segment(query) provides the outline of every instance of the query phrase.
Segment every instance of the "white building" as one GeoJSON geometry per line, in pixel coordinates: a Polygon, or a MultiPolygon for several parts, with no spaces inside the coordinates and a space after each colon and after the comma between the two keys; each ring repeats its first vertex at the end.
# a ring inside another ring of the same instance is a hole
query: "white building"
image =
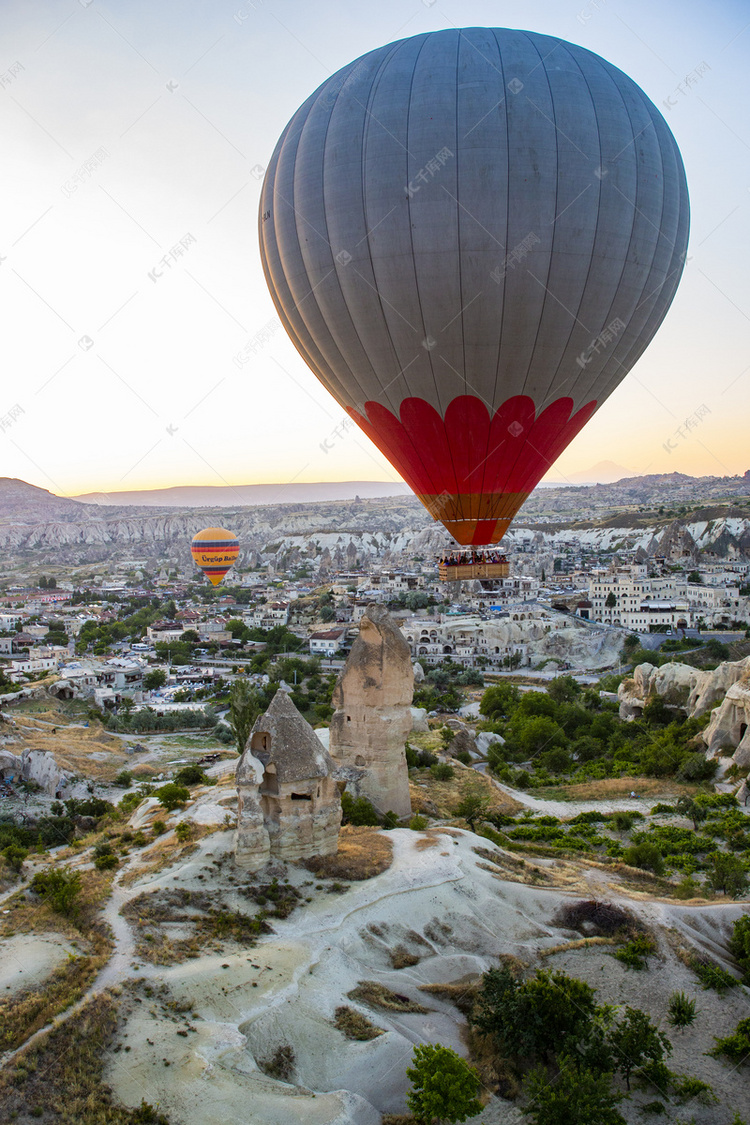
{"type": "Polygon", "coordinates": [[[341,627],[312,633],[309,638],[310,655],[332,656],[343,647],[348,629],[345,627],[341,627]]]}

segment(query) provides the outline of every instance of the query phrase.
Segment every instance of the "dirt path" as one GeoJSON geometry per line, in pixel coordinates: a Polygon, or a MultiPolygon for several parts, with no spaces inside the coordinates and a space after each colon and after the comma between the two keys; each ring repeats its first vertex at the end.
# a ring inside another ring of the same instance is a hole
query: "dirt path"
{"type": "Polygon", "coordinates": [[[473,768],[487,777],[498,790],[531,810],[564,819],[574,816],[581,812],[597,810],[605,813],[619,811],[639,811],[645,815],[649,813],[657,801],[656,797],[642,798],[633,798],[625,797],[603,800],[571,801],[557,801],[535,797],[523,790],[512,788],[500,782],[489,773],[484,762],[479,762],[473,768]]]}

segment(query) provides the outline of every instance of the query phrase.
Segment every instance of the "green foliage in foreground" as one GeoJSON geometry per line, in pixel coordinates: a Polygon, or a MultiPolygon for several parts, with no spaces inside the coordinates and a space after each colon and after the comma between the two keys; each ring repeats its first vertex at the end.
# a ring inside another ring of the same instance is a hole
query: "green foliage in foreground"
{"type": "Polygon", "coordinates": [[[413,1053],[413,1065],[407,1068],[406,1073],[414,1088],[407,1094],[407,1105],[418,1121],[428,1125],[435,1119],[452,1123],[461,1122],[479,1113],[482,1108],[477,1096],[480,1089],[480,1079],[477,1071],[466,1063],[453,1049],[439,1045],[424,1044],[415,1046],[413,1053]]]}

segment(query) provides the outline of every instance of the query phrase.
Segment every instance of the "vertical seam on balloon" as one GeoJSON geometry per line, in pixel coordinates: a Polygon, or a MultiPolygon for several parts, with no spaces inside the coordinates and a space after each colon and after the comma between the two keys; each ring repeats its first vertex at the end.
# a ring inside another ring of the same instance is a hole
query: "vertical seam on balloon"
{"type": "MultiPolygon", "coordinates": [[[[325,227],[325,240],[330,252],[332,265],[341,304],[345,310],[350,324],[362,352],[370,365],[370,369],[377,382],[377,375],[357,330],[352,314],[342,288],[335,257],[330,241],[326,205],[326,194],[325,190],[327,141],[332,119],[346,81],[345,79],[335,96],[326,122],[321,151],[320,171],[321,181],[321,204],[323,220],[325,227]]],[[[344,364],[360,391],[360,401],[366,400],[366,393],[352,367],[344,358],[344,354],[330,326],[328,331],[344,364]]],[[[316,296],[315,300],[322,319],[328,325],[327,319],[323,314],[316,296]]],[[[347,79],[356,63],[351,63],[347,69],[347,79]]],[[[310,296],[314,295],[313,289],[310,296]]]]}
{"type": "MultiPolygon", "coordinates": [[[[649,345],[668,312],[677,289],[684,266],[676,271],[674,264],[676,256],[679,262],[678,246],[680,242],[679,237],[684,206],[688,203],[688,230],[685,237],[685,247],[689,230],[689,200],[683,163],[674,137],[658,111],[647,101],[646,107],[657,137],[662,165],[662,177],[664,185],[662,196],[662,218],[666,196],[666,182],[663,174],[665,145],[662,144],[657,126],[659,117],[666,134],[666,146],[672,154],[678,173],[679,184],[678,189],[678,214],[675,224],[675,232],[670,259],[661,284],[650,291],[648,297],[642,299],[636,307],[636,311],[644,301],[655,297],[654,306],[648,315],[642,330],[648,329],[648,340],[639,349],[640,337],[633,341],[622,361],[613,356],[612,359],[621,366],[628,365],[629,372],[649,345]],[[661,300],[662,293],[675,272],[678,273],[671,295],[654,322],[657,301],[661,300]],[[659,116],[655,122],[652,107],[659,116]],[[628,362],[635,350],[636,354],[632,362],[628,362]]],[[[610,393],[609,388],[616,389],[619,372],[612,374],[605,386],[605,397],[610,393]]],[[[660,235],[664,234],[660,225],[660,235]]],[[[649,272],[653,267],[653,260],[649,272]]]]}
{"type": "MultiPolygon", "coordinates": [[[[373,278],[375,282],[375,292],[385,330],[388,337],[398,371],[398,375],[387,383],[385,388],[381,388],[381,392],[376,401],[380,400],[392,383],[402,379],[407,392],[409,392],[408,382],[405,373],[405,368],[394,342],[377,285],[377,277],[372,256],[368,226],[366,199],[367,199],[365,170],[365,159],[368,143],[370,108],[387,66],[396,53],[408,40],[400,40],[393,48],[374,77],[365,109],[365,121],[363,129],[362,160],[361,172],[362,176],[362,194],[364,226],[365,226],[367,251],[373,278]]],[[[401,402],[392,404],[393,413],[399,416],[401,402]]],[[[408,159],[408,134],[407,136],[407,161],[408,159]]],[[[388,403],[391,404],[391,400],[388,396],[388,403]]]]}
{"type": "MultiPolygon", "coordinates": [[[[410,183],[408,174],[409,146],[409,135],[414,77],[421,54],[431,34],[426,33],[414,60],[409,86],[406,135],[407,142],[406,147],[407,156],[406,177],[406,183],[410,183]]],[[[410,198],[407,194],[407,207],[409,234],[413,267],[415,290],[425,340],[427,335],[416,266],[412,228],[410,198]]],[[[439,409],[440,405],[440,396],[438,390],[437,380],[433,364],[431,351],[427,348],[427,357],[433,380],[435,397],[439,409]]],[[[399,418],[402,412],[399,408],[399,418]]],[[[455,466],[453,469],[455,479],[455,466]]]]}
{"type": "MultiPolygon", "coordinates": [[[[633,139],[636,174],[636,184],[635,199],[632,204],[633,208],[633,222],[627,251],[617,286],[614,292],[607,316],[607,321],[611,315],[621,287],[622,281],[629,259],[635,233],[638,217],[644,218],[644,214],[638,204],[640,180],[638,173],[638,157],[635,145],[642,130],[637,134],[627,101],[623,95],[619,83],[612,77],[612,82],[620,96],[630,123],[633,139]]],[[[664,173],[664,160],[662,146],[650,109],[650,102],[635,83],[632,83],[636,90],[644,107],[655,136],[661,168],[661,210],[657,237],[645,279],[646,283],[651,273],[658,253],[662,235],[661,227],[664,211],[666,195],[664,173]]],[[[650,322],[650,313],[644,321],[641,329],[620,360],[615,353],[604,363],[600,371],[600,376],[610,363],[617,363],[628,374],[635,362],[627,365],[627,356],[637,347],[643,327],[650,322]]],[[[587,397],[594,380],[590,379],[586,385],[586,390],[581,398],[587,397]]],[[[637,303],[630,318],[637,312],[639,306],[637,303]]],[[[581,383],[579,377],[574,387],[581,383]]],[[[609,385],[609,379],[605,386],[609,385]]]]}
{"type": "MultiPolygon", "coordinates": [[[[555,387],[555,393],[562,391],[565,385],[556,386],[556,380],[565,362],[565,357],[577,324],[587,328],[579,318],[590,281],[599,230],[602,196],[602,180],[600,176],[599,181],[598,200],[595,227],[588,267],[571,328],[554,373],[550,379],[547,390],[539,406],[540,411],[549,402],[553,401],[550,388],[555,387]]],[[[589,95],[596,123],[596,132],[599,151],[600,168],[601,168],[602,150],[596,101],[593,95],[584,71],[575,55],[567,50],[567,44],[558,38],[557,43],[568,55],[578,68],[589,95]]],[[[577,378],[569,394],[573,401],[573,414],[585,402],[582,397],[577,407],[573,392],[577,382],[577,378]]]]}
{"type": "MultiPolygon", "coordinates": [[[[527,32],[522,33],[539,58],[541,69],[547,84],[554,131],[556,158],[555,175],[555,198],[553,216],[557,216],[558,209],[560,170],[560,156],[555,105],[552,89],[545,64],[546,57],[542,58],[541,52],[527,32]]],[[[546,281],[542,283],[544,290],[544,298],[533,344],[529,358],[522,393],[527,394],[527,388],[542,325],[550,293],[549,287],[552,270],[557,232],[555,219],[553,219],[552,239],[550,245],[546,281]]],[[[540,412],[544,404],[544,400],[539,405],[540,412]]]]}
{"type": "MultiPolygon", "coordinates": [[[[503,403],[498,403],[498,386],[500,375],[500,362],[502,350],[502,328],[504,320],[506,297],[506,285],[504,276],[499,320],[500,330],[498,341],[494,390],[490,402],[490,420],[482,483],[482,490],[484,490],[489,461],[491,455],[490,444],[492,437],[492,423],[496,412],[503,403]]],[[[510,155],[508,109],[507,93],[503,99],[505,122],[506,165],[505,222],[503,244],[507,252],[508,244],[510,199],[510,155]]],[[[505,70],[500,42],[496,29],[492,28],[491,32],[496,45],[502,83],[503,92],[507,92],[507,86],[505,80],[505,70]]]]}
{"type": "MultiPolygon", "coordinates": [[[[293,332],[289,334],[296,349],[313,372],[319,378],[318,372],[325,373],[324,384],[338,400],[339,396],[345,400],[344,388],[339,377],[319,346],[300,309],[302,302],[291,299],[294,309],[308,338],[306,342],[285,312],[282,317],[292,326],[293,332]],[[338,387],[338,392],[334,392],[333,387],[338,387]]],[[[304,268],[297,224],[297,215],[294,205],[294,166],[301,136],[310,114],[317,98],[312,95],[307,104],[307,112],[301,122],[295,141],[292,169],[292,204],[282,196],[278,186],[278,170],[282,163],[283,152],[290,139],[290,127],[302,110],[291,121],[285,130],[280,143],[274,174],[272,207],[275,215],[277,199],[281,198],[292,213],[296,250],[304,268]]],[[[280,275],[287,293],[293,298],[287,274],[282,262],[275,222],[274,223],[274,240],[279,260],[280,275]]],[[[321,321],[325,323],[316,300],[316,304],[321,321]]],[[[313,289],[303,299],[313,295],[313,289]]],[[[281,314],[281,310],[277,304],[277,311],[281,314]]],[[[334,347],[338,350],[334,341],[334,347]]]]}
{"type": "MultiPolygon", "coordinates": [[[[617,283],[614,288],[607,317],[611,314],[612,308],[617,298],[628,263],[636,225],[637,209],[635,202],[631,202],[632,214],[631,228],[627,247],[617,283]]],[[[577,376],[568,392],[574,401],[578,400],[582,405],[588,400],[596,380],[591,375],[583,385],[581,374],[577,376]]],[[[629,145],[635,142],[635,133],[631,116],[624,98],[609,68],[599,65],[597,57],[592,54],[593,59],[601,72],[614,89],[619,97],[631,129],[632,139],[629,145]]],[[[594,259],[595,239],[585,285],[579,303],[579,313],[587,293],[594,259]]],[[[596,109],[596,101],[593,97],[585,72],[576,59],[590,95],[597,120],[597,135],[600,136],[598,126],[598,115],[596,109]]],[[[600,176],[599,206],[597,216],[597,234],[599,214],[601,208],[602,192],[600,176]]],[[[636,197],[638,185],[638,167],[636,158],[635,167],[636,197]]],[[[597,396],[597,400],[600,404],[604,399],[597,396]]],[[[602,156],[600,140],[600,161],[602,156]]],[[[599,373],[604,369],[604,364],[599,373]]]]}
{"type": "MultiPolygon", "coordinates": [[[[463,314],[464,309],[463,296],[463,285],[461,263],[461,210],[456,201],[454,205],[456,214],[456,235],[457,245],[459,302],[463,367],[463,394],[467,394],[467,377],[465,336],[463,314]]],[[[458,126],[459,104],[459,63],[462,32],[459,28],[456,40],[455,71],[456,78],[455,93],[455,107],[454,118],[456,165],[456,200],[460,199],[460,186],[459,188],[461,162],[459,158],[459,130],[458,126]]],[[[455,473],[455,465],[449,439],[448,447],[451,452],[451,459],[454,463],[454,472],[459,493],[458,507],[461,518],[467,518],[471,516],[471,501],[468,499],[469,509],[468,514],[464,513],[460,481],[455,473]]],[[[445,426],[445,414],[450,403],[447,403],[443,416],[443,421],[447,440],[449,432],[445,426]]]]}

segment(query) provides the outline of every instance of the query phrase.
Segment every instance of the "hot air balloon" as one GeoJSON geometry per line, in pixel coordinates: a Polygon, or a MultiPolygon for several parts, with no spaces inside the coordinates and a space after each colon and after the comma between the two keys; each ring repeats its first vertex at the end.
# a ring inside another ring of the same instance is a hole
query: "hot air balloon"
{"type": "Polygon", "coordinates": [[[306,363],[460,545],[497,544],[534,486],[639,359],[667,313],[682,273],[688,236],[689,202],[681,156],[664,119],[639,87],[616,67],[586,49],[547,35],[509,29],[471,28],[424,33],[374,50],[339,71],[314,92],[289,122],[277,145],[263,183],[259,220],[261,255],[268,286],[282,322],[306,363]]]}
{"type": "Polygon", "coordinates": [[[191,551],[194,562],[208,577],[213,586],[218,585],[239,556],[239,542],[234,533],[225,529],[213,527],[201,530],[192,538],[191,551]]]}

